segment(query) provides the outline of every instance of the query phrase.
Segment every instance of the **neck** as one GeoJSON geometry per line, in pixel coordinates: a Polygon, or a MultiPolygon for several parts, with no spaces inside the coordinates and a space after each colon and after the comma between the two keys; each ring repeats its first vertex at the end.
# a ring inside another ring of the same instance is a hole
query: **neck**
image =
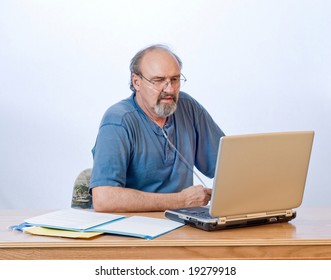
{"type": "Polygon", "coordinates": [[[167,118],[160,118],[156,120],[155,120],[151,118],[151,120],[159,126],[159,127],[163,128],[167,120],[167,118]]]}
{"type": "Polygon", "coordinates": [[[161,117],[154,115],[156,114],[151,114],[148,112],[144,111],[147,117],[156,124],[160,127],[163,128],[168,119],[168,117],[161,117]]]}

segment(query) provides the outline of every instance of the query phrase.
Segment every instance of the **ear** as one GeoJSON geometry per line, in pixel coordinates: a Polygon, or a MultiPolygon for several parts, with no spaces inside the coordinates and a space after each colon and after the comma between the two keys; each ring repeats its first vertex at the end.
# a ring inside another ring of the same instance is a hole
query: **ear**
{"type": "Polygon", "coordinates": [[[133,73],[132,72],[131,80],[132,78],[132,83],[136,91],[139,91],[140,87],[141,80],[139,76],[137,74],[133,73]]]}

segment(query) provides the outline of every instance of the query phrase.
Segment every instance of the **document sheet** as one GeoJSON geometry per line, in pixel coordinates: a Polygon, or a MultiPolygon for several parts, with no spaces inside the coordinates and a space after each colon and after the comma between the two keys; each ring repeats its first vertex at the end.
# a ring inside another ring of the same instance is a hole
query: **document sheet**
{"type": "Polygon", "coordinates": [[[129,216],[96,212],[90,209],[86,210],[69,208],[69,209],[60,210],[41,215],[26,219],[23,221],[25,222],[20,225],[25,227],[25,231],[32,234],[47,235],[67,237],[76,238],[78,235],[71,233],[67,235],[65,231],[72,231],[90,233],[106,233],[152,239],[180,227],[184,226],[184,224],[166,219],[155,218],[140,216],[129,216]],[[57,232],[53,230],[52,232],[47,232],[43,229],[52,229],[63,230],[57,232]],[[37,229],[33,229],[29,227],[40,227],[37,229]]]}

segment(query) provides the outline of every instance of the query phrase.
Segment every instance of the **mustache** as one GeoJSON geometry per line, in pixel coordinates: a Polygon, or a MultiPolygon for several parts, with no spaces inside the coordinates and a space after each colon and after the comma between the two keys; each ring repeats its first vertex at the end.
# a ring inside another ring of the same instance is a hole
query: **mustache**
{"type": "Polygon", "coordinates": [[[177,96],[173,94],[170,94],[166,92],[161,92],[160,97],[159,95],[158,101],[160,101],[162,99],[170,97],[174,100],[175,104],[177,101],[177,96]]]}

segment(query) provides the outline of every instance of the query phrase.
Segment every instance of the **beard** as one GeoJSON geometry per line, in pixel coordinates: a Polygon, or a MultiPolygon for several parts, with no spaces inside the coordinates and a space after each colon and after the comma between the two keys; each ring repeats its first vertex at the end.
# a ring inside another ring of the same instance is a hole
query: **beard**
{"type": "Polygon", "coordinates": [[[160,117],[168,117],[171,115],[176,111],[177,107],[177,97],[174,95],[162,92],[159,97],[156,104],[155,109],[156,114],[160,117]],[[169,103],[164,103],[160,101],[165,98],[169,98],[169,97],[173,98],[173,102],[169,103]]]}

